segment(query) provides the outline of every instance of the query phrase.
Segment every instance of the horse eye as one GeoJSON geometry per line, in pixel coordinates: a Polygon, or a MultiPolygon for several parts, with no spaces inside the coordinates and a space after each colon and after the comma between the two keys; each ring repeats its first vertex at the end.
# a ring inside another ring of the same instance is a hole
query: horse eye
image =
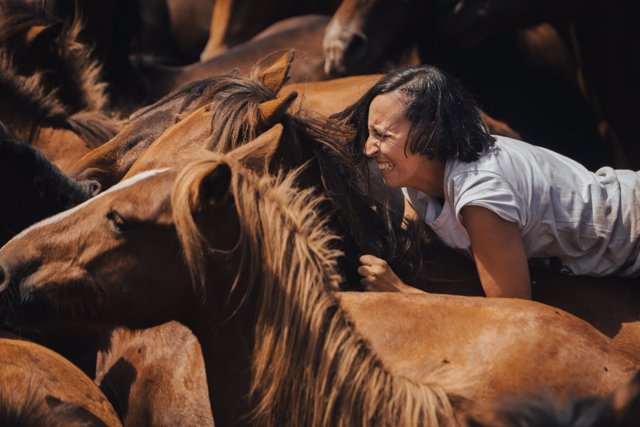
{"type": "Polygon", "coordinates": [[[124,218],[116,211],[115,210],[111,210],[106,214],[107,219],[111,222],[117,231],[122,233],[128,229],[128,225],[124,218]]]}

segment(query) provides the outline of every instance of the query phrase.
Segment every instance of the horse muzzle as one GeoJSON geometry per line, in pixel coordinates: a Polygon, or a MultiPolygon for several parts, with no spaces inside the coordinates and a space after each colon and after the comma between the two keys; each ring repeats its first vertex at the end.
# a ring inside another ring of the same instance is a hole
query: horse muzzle
{"type": "Polygon", "coordinates": [[[359,72],[368,65],[367,56],[369,49],[369,44],[368,39],[364,33],[344,27],[338,23],[330,23],[327,27],[323,41],[323,48],[325,56],[325,73],[334,77],[350,74],[354,74],[359,72]]]}

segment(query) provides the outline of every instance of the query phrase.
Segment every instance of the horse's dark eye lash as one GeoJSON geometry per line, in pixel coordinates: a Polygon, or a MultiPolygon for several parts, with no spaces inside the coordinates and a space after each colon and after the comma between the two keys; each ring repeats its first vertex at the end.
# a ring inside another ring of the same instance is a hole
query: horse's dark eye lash
{"type": "Polygon", "coordinates": [[[106,214],[107,219],[111,222],[116,229],[117,231],[122,232],[126,231],[128,229],[128,225],[126,220],[116,211],[115,210],[111,210],[106,214]]]}

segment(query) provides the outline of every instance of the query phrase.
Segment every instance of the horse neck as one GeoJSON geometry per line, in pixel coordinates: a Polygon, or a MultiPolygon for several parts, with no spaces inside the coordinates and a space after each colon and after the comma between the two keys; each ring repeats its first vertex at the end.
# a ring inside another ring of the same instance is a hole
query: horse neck
{"type": "Polygon", "coordinates": [[[210,402],[217,427],[250,425],[250,421],[246,416],[252,408],[249,401],[251,377],[251,361],[253,357],[253,337],[255,321],[252,317],[252,307],[249,303],[227,320],[216,326],[212,326],[207,313],[211,310],[205,307],[202,311],[203,315],[200,319],[190,326],[201,346],[206,373],[210,402]]]}

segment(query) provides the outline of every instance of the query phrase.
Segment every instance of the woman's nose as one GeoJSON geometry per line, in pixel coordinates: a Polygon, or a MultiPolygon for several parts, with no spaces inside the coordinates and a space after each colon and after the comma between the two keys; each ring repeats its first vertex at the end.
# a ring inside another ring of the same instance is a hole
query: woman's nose
{"type": "Polygon", "coordinates": [[[366,141],[365,143],[364,152],[367,157],[371,157],[375,155],[378,151],[378,144],[369,137],[366,141]]]}

